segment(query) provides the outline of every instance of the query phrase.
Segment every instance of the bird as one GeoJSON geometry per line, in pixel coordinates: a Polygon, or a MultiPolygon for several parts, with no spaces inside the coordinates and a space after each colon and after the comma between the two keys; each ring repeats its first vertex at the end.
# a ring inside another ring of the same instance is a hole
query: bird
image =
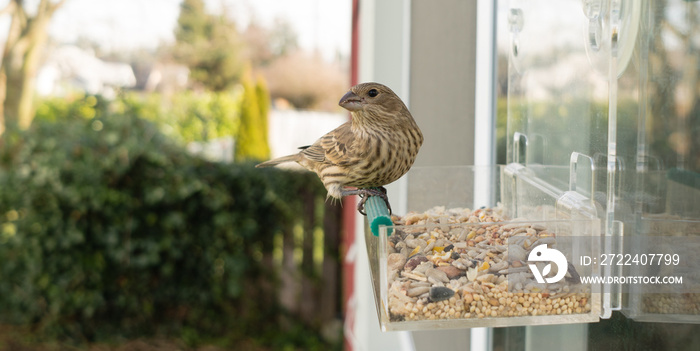
{"type": "Polygon", "coordinates": [[[403,101],[387,86],[374,82],[368,82],[355,85],[340,99],[339,105],[350,112],[351,119],[318,139],[312,145],[300,147],[298,153],[270,160],[256,165],[256,167],[270,167],[289,162],[296,162],[305,168],[316,173],[327,190],[327,198],[340,199],[345,196],[358,195],[361,199],[356,209],[365,216],[364,204],[370,196],[378,196],[386,202],[387,208],[391,210],[384,186],[395,181],[408,172],[414,162],[423,143],[423,135],[419,127],[403,101]]]}

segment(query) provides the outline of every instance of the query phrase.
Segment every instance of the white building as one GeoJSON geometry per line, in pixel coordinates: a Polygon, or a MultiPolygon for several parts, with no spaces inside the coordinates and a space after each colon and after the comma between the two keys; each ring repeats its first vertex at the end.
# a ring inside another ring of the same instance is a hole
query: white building
{"type": "Polygon", "coordinates": [[[66,45],[55,48],[48,57],[44,65],[40,70],[37,77],[37,92],[41,95],[63,95],[75,90],[84,91],[89,94],[100,94],[108,98],[115,96],[115,89],[135,87],[136,83],[134,72],[129,64],[123,63],[106,62],[96,57],[94,53],[71,45],[66,45]]]}

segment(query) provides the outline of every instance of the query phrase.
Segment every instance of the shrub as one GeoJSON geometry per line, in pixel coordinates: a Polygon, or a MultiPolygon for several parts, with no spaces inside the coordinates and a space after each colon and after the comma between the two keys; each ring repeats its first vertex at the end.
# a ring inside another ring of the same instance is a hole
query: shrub
{"type": "Polygon", "coordinates": [[[36,118],[41,121],[60,122],[71,120],[87,120],[113,114],[138,116],[155,124],[160,132],[182,144],[194,141],[204,141],[229,136],[235,137],[238,132],[243,93],[243,88],[220,92],[179,92],[172,95],[149,94],[144,95],[133,92],[121,94],[117,100],[110,102],[98,95],[81,95],[64,98],[45,98],[38,104],[36,118]]]}
{"type": "Polygon", "coordinates": [[[168,96],[153,94],[142,96],[135,94],[129,94],[115,104],[120,111],[142,117],[157,124],[160,130],[177,140],[185,143],[195,141],[207,141],[218,138],[229,136],[235,137],[239,131],[241,105],[243,96],[243,90],[239,88],[228,91],[216,92],[195,92],[187,91],[168,96]]]}
{"type": "Polygon", "coordinates": [[[341,111],[337,101],[347,92],[349,87],[348,74],[337,65],[330,64],[318,55],[309,55],[299,51],[275,59],[266,69],[266,76],[269,83],[269,88],[272,99],[282,98],[288,101],[296,108],[329,111],[341,111]]]}
{"type": "Polygon", "coordinates": [[[254,169],[250,164],[214,164],[186,154],[179,145],[159,132],[153,124],[128,114],[104,114],[96,119],[78,118],[57,123],[36,119],[31,130],[22,135],[14,146],[0,149],[0,319],[5,322],[29,324],[50,335],[95,339],[118,336],[137,336],[158,333],[207,336],[252,337],[278,331],[276,325],[268,322],[279,312],[276,303],[256,283],[263,277],[274,282],[275,275],[256,258],[271,248],[274,234],[292,225],[302,206],[300,193],[309,192],[313,198],[322,199],[326,192],[313,174],[254,169]]]}
{"type": "Polygon", "coordinates": [[[235,156],[235,161],[262,161],[268,159],[270,155],[270,150],[267,137],[268,129],[269,96],[265,84],[264,79],[260,78],[256,82],[252,79],[251,74],[246,74],[242,82],[243,90],[243,95],[240,118],[240,129],[236,139],[235,156]]]}

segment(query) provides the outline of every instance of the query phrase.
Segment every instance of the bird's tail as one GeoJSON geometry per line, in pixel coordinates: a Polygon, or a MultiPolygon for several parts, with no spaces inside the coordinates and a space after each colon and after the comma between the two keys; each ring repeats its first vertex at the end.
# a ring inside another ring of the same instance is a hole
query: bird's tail
{"type": "Polygon", "coordinates": [[[256,165],[256,168],[272,167],[283,163],[292,162],[296,162],[298,159],[299,155],[297,154],[292,154],[294,155],[290,155],[270,160],[256,165]]]}

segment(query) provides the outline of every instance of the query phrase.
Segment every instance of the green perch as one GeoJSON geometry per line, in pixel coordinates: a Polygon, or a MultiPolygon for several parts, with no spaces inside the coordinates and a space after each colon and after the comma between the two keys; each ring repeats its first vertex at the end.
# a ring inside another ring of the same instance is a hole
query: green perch
{"type": "MultiPolygon", "coordinates": [[[[380,197],[376,196],[369,196],[364,204],[371,231],[374,236],[378,236],[380,226],[385,226],[389,227],[393,226],[389,211],[384,200],[380,197]]],[[[393,228],[388,228],[387,235],[391,235],[393,231],[393,228]]]]}

